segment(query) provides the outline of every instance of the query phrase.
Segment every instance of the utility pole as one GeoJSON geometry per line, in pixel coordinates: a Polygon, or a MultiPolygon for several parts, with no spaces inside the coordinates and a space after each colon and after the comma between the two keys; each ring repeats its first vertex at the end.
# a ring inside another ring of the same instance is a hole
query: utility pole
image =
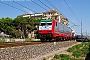
{"type": "Polygon", "coordinates": [[[87,29],[86,31],[86,38],[87,36],[87,29]]]}
{"type": "Polygon", "coordinates": [[[81,20],[81,39],[82,37],[82,18],[81,20]]]}

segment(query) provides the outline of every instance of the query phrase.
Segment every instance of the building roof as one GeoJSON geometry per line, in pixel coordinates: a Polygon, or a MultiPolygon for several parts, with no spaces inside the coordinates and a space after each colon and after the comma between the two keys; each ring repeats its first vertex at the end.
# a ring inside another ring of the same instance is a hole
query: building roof
{"type": "Polygon", "coordinates": [[[45,13],[50,13],[48,12],[55,13],[59,11],[56,10],[50,10],[46,12],[42,12],[45,13]]]}

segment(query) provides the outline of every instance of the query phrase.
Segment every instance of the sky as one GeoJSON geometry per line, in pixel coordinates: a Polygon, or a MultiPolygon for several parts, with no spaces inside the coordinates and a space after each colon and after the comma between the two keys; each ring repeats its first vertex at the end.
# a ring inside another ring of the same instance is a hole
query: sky
{"type": "MultiPolygon", "coordinates": [[[[90,0],[49,0],[50,3],[52,3],[59,11],[62,15],[65,16],[66,18],[68,18],[69,21],[69,26],[76,31],[76,34],[80,34],[81,33],[81,26],[80,25],[81,25],[81,20],[82,20],[82,30],[84,35],[86,35],[86,30],[88,35],[90,35],[90,28],[89,27],[90,26],[90,7],[89,7],[90,6],[90,0]],[[67,2],[65,3],[65,1],[67,2]],[[66,3],[68,3],[66,4],[66,3]],[[68,4],[68,6],[67,5],[68,4]],[[72,9],[70,10],[70,9],[72,9]],[[68,7],[69,6],[69,7],[68,7]],[[76,26],[75,26],[76,25],[76,26]]],[[[0,0],[0,18],[1,18],[3,17],[6,18],[6,17],[14,18],[17,17],[19,15],[25,14],[27,12],[27,13],[35,13],[33,12],[34,10],[35,12],[46,12],[46,10],[51,10],[38,1],[38,0],[0,0]],[[44,7],[45,9],[42,8],[40,7],[31,1],[33,1],[39,4],[40,6],[44,7]],[[19,4],[22,4],[23,6],[25,6],[25,7],[23,7],[15,3],[15,2],[18,2],[19,4]],[[8,6],[4,4],[3,3],[9,4],[10,6],[8,6]],[[9,7],[12,6],[15,7],[15,8],[9,7]],[[29,9],[26,9],[25,7],[28,7],[29,9]],[[30,11],[30,9],[33,10],[33,11],[30,11]],[[18,8],[18,9],[15,9],[15,8],[18,8]],[[23,11],[26,11],[26,12],[23,12],[23,11]],[[2,1],[3,3],[1,3],[2,1]],[[15,2],[12,1],[15,1],[15,2]],[[20,10],[17,10],[20,9],[20,10]],[[23,10],[21,11],[21,10],[23,10]],[[46,9],[46,10],[45,9],[46,9]]],[[[55,9],[55,8],[53,8],[52,6],[46,2],[46,0],[40,0],[42,2],[52,9],[55,9]]]]}

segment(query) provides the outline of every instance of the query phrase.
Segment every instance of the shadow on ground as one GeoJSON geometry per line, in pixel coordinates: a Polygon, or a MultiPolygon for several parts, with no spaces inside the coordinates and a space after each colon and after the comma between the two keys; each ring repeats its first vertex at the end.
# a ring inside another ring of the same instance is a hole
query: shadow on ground
{"type": "Polygon", "coordinates": [[[90,45],[89,47],[89,52],[86,56],[85,60],[90,60],[90,45]]]}
{"type": "Polygon", "coordinates": [[[78,39],[75,41],[80,42],[90,42],[90,40],[78,39]]]}

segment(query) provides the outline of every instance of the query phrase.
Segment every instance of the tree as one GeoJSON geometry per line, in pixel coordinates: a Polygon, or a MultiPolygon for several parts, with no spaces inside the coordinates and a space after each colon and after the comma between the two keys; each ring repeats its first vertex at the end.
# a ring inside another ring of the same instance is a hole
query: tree
{"type": "Polygon", "coordinates": [[[7,34],[13,35],[12,36],[17,38],[21,36],[19,35],[22,35],[24,39],[24,36],[28,36],[27,35],[29,32],[34,30],[37,29],[36,26],[38,27],[38,26],[40,22],[40,20],[37,20],[33,18],[28,18],[22,17],[11,19],[13,18],[6,17],[8,18],[1,18],[0,21],[0,28],[1,32],[5,32],[7,34]]]}
{"type": "Polygon", "coordinates": [[[1,31],[6,33],[9,34],[10,30],[11,32],[14,27],[12,25],[12,19],[8,17],[6,18],[4,18],[0,19],[0,29],[1,31]]]}

